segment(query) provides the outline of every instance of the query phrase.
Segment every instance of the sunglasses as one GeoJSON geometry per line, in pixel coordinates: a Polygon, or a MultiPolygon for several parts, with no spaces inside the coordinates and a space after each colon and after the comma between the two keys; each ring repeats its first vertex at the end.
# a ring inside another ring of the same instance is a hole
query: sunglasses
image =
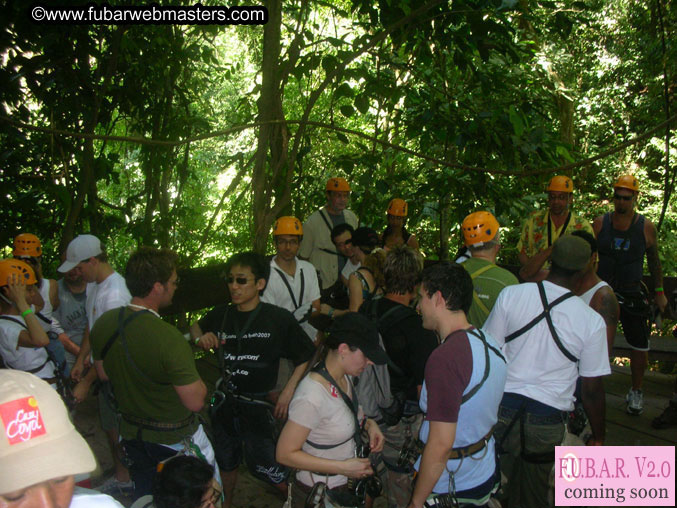
{"type": "Polygon", "coordinates": [[[613,196],[615,200],[627,201],[631,201],[632,200],[634,196],[630,195],[631,196],[626,196],[615,193],[614,194],[613,196]]]}
{"type": "Polygon", "coordinates": [[[231,284],[236,283],[240,285],[245,285],[249,282],[255,280],[253,279],[249,279],[245,277],[237,277],[229,276],[225,278],[227,284],[231,284]]]}

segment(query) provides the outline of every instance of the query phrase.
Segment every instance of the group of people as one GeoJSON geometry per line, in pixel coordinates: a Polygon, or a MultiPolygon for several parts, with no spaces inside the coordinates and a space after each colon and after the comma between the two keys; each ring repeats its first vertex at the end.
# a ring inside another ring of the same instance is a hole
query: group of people
{"type": "MultiPolygon", "coordinates": [[[[146,506],[163,506],[162,493],[192,493],[180,506],[232,506],[238,469],[243,459],[253,476],[275,487],[291,506],[370,506],[383,489],[389,507],[484,506],[499,500],[512,507],[548,507],[549,477],[571,413],[578,407],[590,425],[589,445],[604,444],[604,376],[610,373],[609,358],[619,316],[633,353],[633,385],[628,395],[628,412],[641,413],[641,384],[650,328],[642,307],[648,298],[641,284],[643,256],[647,256],[658,308],[666,307],[655,230],[650,221],[634,212],[639,186],[635,178],[624,174],[614,186],[614,211],[590,223],[572,213],[573,181],[556,175],[548,184],[548,209],[531,214],[523,228],[518,248],[523,284],[509,271],[495,264],[502,240],[498,220],[488,211],[471,212],[460,225],[467,254],[455,262],[440,262],[424,268],[416,237],[405,229],[408,204],[398,197],[388,204],[388,227],[381,235],[360,223],[348,207],[350,187],[345,178],[330,178],[326,185],[327,204],[302,221],[282,216],[273,225],[274,256],[269,260],[253,251],[234,254],[224,266],[230,302],[211,309],[184,334],[160,318],[161,309],[170,305],[178,284],[177,257],[171,250],[142,247],[130,256],[123,277],[112,269],[99,238],[80,234],[67,246],[59,283],[41,278],[41,242],[33,235],[18,235],[13,258],[0,261],[0,350],[6,368],[27,372],[29,387],[0,400],[4,435],[0,463],[25,453],[14,447],[11,424],[31,411],[51,431],[43,409],[44,384],[57,388],[60,378],[73,378],[72,399],[82,401],[96,383],[101,418],[115,461],[115,471],[103,490],[131,494],[146,506]],[[195,366],[195,348],[214,355],[221,375],[210,396],[195,366]],[[501,472],[508,482],[501,488],[501,472]],[[186,478],[195,478],[192,490],[186,478]]],[[[33,476],[1,482],[0,505],[51,489],[65,477],[72,495],[73,476],[93,470],[90,458],[76,467],[64,462],[57,476],[33,476]]],[[[677,424],[677,395],[656,423],[657,427],[677,424]]],[[[9,369],[0,371],[0,389],[16,385],[9,369]]]]}

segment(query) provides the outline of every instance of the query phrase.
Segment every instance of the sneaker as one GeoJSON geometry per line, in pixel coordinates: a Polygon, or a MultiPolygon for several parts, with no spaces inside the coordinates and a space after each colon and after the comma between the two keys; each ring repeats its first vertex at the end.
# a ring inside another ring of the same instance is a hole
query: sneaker
{"type": "Polygon", "coordinates": [[[651,424],[653,428],[658,429],[663,429],[674,426],[677,426],[677,402],[671,400],[669,404],[663,412],[663,413],[654,419],[651,424]]]}
{"type": "Polygon", "coordinates": [[[118,480],[114,475],[107,480],[95,489],[102,493],[113,496],[118,495],[122,495],[126,496],[133,495],[134,491],[134,483],[131,479],[126,482],[122,482],[118,480]]]}
{"type": "Polygon", "coordinates": [[[643,392],[640,390],[636,390],[630,389],[626,397],[626,401],[627,405],[626,409],[627,413],[634,415],[640,415],[643,411],[643,392]]]}

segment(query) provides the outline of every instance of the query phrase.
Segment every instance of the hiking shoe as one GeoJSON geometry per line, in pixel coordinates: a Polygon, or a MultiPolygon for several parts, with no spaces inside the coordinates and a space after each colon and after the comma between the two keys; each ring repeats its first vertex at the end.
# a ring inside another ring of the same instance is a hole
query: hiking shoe
{"type": "Polygon", "coordinates": [[[626,401],[627,405],[626,410],[628,414],[637,415],[641,414],[643,411],[643,392],[640,390],[636,390],[630,389],[626,397],[626,401]]]}
{"type": "Polygon", "coordinates": [[[134,483],[131,479],[127,482],[122,482],[118,480],[114,475],[107,480],[95,489],[102,493],[113,496],[118,495],[128,496],[133,495],[134,491],[134,483]]]}
{"type": "Polygon", "coordinates": [[[677,426],[677,402],[671,400],[669,404],[663,412],[663,413],[654,419],[651,424],[653,428],[658,429],[663,429],[668,428],[673,426],[677,426]]]}

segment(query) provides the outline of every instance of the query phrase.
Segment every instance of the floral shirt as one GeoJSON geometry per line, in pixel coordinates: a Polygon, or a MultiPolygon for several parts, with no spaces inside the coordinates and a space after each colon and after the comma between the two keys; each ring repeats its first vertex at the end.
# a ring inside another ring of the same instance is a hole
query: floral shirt
{"type": "MultiPolygon", "coordinates": [[[[546,249],[556,241],[564,232],[562,231],[563,225],[558,228],[552,222],[550,245],[548,242],[548,221],[551,221],[548,209],[532,212],[524,224],[517,247],[518,252],[525,254],[530,257],[541,251],[546,249]]],[[[588,232],[594,236],[594,232],[589,222],[585,219],[578,216],[573,212],[571,212],[571,217],[566,228],[565,233],[571,233],[578,230],[583,230],[588,232]]]]}

